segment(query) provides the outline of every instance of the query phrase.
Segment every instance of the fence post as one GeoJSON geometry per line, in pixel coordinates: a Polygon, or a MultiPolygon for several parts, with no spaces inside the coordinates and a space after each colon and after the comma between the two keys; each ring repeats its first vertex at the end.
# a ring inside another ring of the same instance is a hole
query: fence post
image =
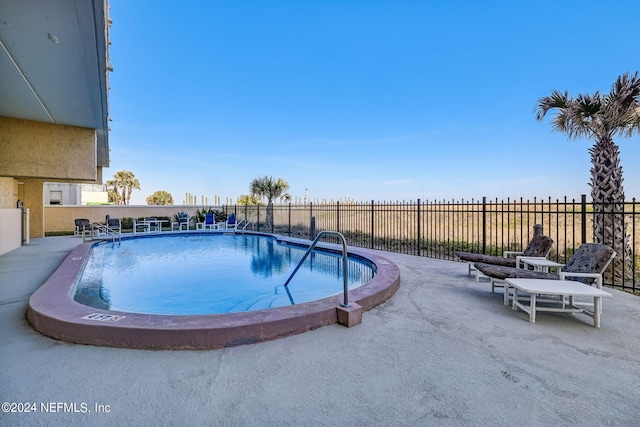
{"type": "Polygon", "coordinates": [[[373,249],[374,249],[374,237],[375,239],[374,232],[374,200],[372,200],[371,203],[371,241],[370,248],[373,249]]]}
{"type": "Polygon", "coordinates": [[[482,253],[486,255],[486,217],[487,211],[486,200],[486,196],[483,196],[482,203],[482,253]]]}
{"type": "MultiPolygon", "coordinates": [[[[582,195],[581,196],[581,223],[582,221],[581,228],[581,243],[586,243],[586,221],[587,223],[586,216],[586,195],[584,194],[582,195]]],[[[595,211],[594,214],[595,216],[595,211]]]]}
{"type": "Polygon", "coordinates": [[[288,232],[289,238],[291,235],[291,202],[289,202],[288,205],[288,232]]]}
{"type": "Polygon", "coordinates": [[[260,229],[260,206],[258,203],[257,208],[257,230],[259,233],[260,229]]]}
{"type": "MultiPolygon", "coordinates": [[[[635,244],[636,240],[636,236],[635,232],[636,228],[636,200],[635,196],[632,200],[632,228],[631,226],[632,232],[632,240],[633,244],[632,248],[632,259],[635,260],[636,258],[636,246],[635,244]]],[[[632,288],[635,292],[636,288],[636,271],[637,271],[635,262],[633,262],[632,267],[632,278],[633,276],[632,284],[632,288]]],[[[623,206],[623,212],[624,210],[624,204],[623,206]]]]}
{"type": "Polygon", "coordinates": [[[309,205],[310,223],[309,221],[310,227],[310,240],[314,240],[315,238],[315,219],[313,215],[313,202],[310,202],[309,205]]]}
{"type": "Polygon", "coordinates": [[[420,200],[418,197],[417,202],[417,255],[421,257],[421,229],[420,222],[421,224],[420,217],[421,217],[420,213],[420,200]]]}
{"type": "Polygon", "coordinates": [[[336,231],[339,232],[340,232],[340,202],[338,201],[336,201],[336,231]]]}

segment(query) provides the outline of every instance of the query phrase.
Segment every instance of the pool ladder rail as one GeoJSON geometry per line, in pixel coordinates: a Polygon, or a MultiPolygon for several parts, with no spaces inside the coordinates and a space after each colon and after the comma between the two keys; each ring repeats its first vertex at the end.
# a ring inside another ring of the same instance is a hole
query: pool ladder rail
{"type": "Polygon", "coordinates": [[[247,221],[246,219],[242,219],[236,223],[234,227],[230,228],[223,228],[219,229],[224,233],[231,233],[242,232],[242,234],[244,234],[248,226],[254,222],[252,221],[247,221]],[[242,229],[241,227],[242,224],[242,229]]]}
{"type": "Polygon", "coordinates": [[[116,238],[120,246],[121,242],[121,233],[114,230],[105,225],[97,223],[93,223],[91,230],[82,229],[82,238],[85,243],[87,234],[88,234],[91,240],[93,240],[94,236],[97,237],[96,233],[100,234],[101,233],[111,237],[112,243],[112,247],[115,246],[116,238]]]}
{"type": "Polygon", "coordinates": [[[239,231],[243,233],[241,234],[244,234],[247,228],[250,224],[253,224],[253,221],[244,219],[243,219],[241,220],[240,220],[233,231],[235,232],[239,231]],[[241,229],[240,226],[240,224],[241,226],[244,222],[244,224],[241,229]]]}
{"type": "Polygon", "coordinates": [[[321,231],[313,241],[283,286],[288,290],[287,286],[308,256],[313,250],[321,238],[328,235],[338,236],[342,244],[343,268],[343,284],[344,290],[343,292],[344,296],[343,301],[341,304],[342,307],[351,307],[348,297],[348,266],[347,245],[345,237],[340,233],[336,231],[332,231],[324,230],[326,231],[321,231]]]}
{"type": "Polygon", "coordinates": [[[245,224],[241,230],[244,233],[249,225],[254,223],[252,222],[254,221],[249,220],[248,222],[247,220],[245,224]]]}

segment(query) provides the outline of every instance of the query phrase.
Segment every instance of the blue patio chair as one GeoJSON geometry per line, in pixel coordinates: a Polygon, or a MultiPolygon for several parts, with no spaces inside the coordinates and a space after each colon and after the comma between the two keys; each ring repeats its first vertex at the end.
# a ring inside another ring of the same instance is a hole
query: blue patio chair
{"type": "Polygon", "coordinates": [[[218,227],[215,221],[215,216],[213,213],[209,213],[205,215],[205,221],[203,224],[203,230],[216,230],[219,228],[218,227]]]}
{"type": "Polygon", "coordinates": [[[228,216],[227,220],[225,229],[226,228],[228,230],[236,230],[237,225],[236,216],[234,213],[232,213],[228,216]]]}

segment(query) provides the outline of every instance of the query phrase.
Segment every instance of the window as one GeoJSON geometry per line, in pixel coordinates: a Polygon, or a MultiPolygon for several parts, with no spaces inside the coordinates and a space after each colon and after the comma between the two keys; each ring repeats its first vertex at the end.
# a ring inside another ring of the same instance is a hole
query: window
{"type": "Polygon", "coordinates": [[[50,205],[62,205],[62,191],[50,191],[50,205]]]}

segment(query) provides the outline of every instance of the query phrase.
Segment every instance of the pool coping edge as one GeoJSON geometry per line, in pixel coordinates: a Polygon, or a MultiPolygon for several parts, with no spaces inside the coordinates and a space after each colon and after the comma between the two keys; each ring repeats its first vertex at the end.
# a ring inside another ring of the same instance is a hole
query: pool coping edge
{"type": "MultiPolygon", "coordinates": [[[[37,331],[53,338],[68,342],[102,346],[147,349],[215,349],[272,340],[312,330],[338,322],[337,310],[344,297],[339,295],[297,305],[246,312],[208,315],[159,315],[122,312],[95,308],[78,303],[71,296],[75,281],[83,266],[91,249],[98,242],[85,242],[73,249],[55,271],[28,300],[27,319],[37,331]],[[99,321],[83,318],[92,314],[114,315],[120,318],[116,321],[99,321]]],[[[400,287],[400,270],[394,263],[372,251],[349,247],[349,254],[364,258],[376,265],[377,272],[373,280],[349,292],[349,300],[361,306],[363,311],[367,311],[391,298],[400,287]]],[[[303,244],[311,241],[264,233],[251,233],[274,237],[278,240],[296,244],[303,244]]],[[[332,244],[322,244],[320,248],[332,250],[332,244]]]]}

